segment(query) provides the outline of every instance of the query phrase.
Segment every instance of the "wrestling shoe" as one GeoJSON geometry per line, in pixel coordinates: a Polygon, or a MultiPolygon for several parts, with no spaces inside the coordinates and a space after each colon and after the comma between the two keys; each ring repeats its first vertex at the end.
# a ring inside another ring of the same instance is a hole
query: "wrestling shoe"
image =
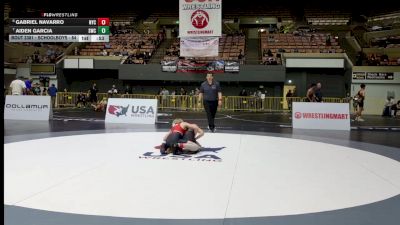
{"type": "Polygon", "coordinates": [[[175,155],[179,155],[183,153],[183,150],[179,147],[179,143],[177,143],[173,144],[170,148],[171,152],[175,155]]]}

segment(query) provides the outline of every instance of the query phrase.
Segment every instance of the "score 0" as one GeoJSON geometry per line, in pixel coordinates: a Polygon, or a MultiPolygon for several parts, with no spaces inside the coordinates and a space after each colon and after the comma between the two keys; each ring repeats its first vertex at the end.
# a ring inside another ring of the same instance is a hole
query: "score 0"
{"type": "Polygon", "coordinates": [[[110,21],[109,18],[99,18],[97,19],[98,25],[99,26],[108,26],[110,25],[110,21]]]}

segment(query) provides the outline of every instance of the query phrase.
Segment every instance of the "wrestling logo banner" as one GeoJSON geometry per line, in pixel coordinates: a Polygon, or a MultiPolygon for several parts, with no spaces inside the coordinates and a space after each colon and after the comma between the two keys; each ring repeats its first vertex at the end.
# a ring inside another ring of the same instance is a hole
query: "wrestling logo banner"
{"type": "Polygon", "coordinates": [[[211,0],[207,1],[199,0],[179,0],[179,37],[190,37],[213,36],[221,36],[222,16],[222,0],[211,0]]]}

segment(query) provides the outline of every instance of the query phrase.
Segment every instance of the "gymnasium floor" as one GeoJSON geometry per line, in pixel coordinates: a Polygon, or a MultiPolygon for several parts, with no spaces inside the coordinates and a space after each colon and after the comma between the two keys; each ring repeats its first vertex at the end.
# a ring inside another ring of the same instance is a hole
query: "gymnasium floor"
{"type": "Polygon", "coordinates": [[[196,155],[169,156],[161,157],[154,146],[159,145],[173,118],[180,117],[205,129],[206,125],[205,113],[199,112],[185,112],[169,111],[161,112],[156,125],[104,124],[104,113],[97,113],[87,109],[61,109],[54,111],[54,119],[48,122],[20,121],[4,121],[5,159],[5,225],[73,225],[178,224],[243,224],[328,225],[348,224],[355,225],[398,224],[400,214],[400,119],[365,116],[365,122],[351,122],[352,131],[292,130],[289,114],[273,113],[217,112],[217,133],[207,133],[199,141],[205,149],[196,155]]]}

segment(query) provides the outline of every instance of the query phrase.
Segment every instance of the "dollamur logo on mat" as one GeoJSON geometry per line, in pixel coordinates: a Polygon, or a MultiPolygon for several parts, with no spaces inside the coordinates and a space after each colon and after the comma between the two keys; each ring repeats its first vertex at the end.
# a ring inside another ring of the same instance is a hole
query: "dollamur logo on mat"
{"type": "Polygon", "coordinates": [[[108,108],[108,113],[114,115],[118,117],[122,115],[128,116],[125,114],[127,114],[129,107],[129,105],[125,107],[121,106],[111,105],[108,108]]]}

